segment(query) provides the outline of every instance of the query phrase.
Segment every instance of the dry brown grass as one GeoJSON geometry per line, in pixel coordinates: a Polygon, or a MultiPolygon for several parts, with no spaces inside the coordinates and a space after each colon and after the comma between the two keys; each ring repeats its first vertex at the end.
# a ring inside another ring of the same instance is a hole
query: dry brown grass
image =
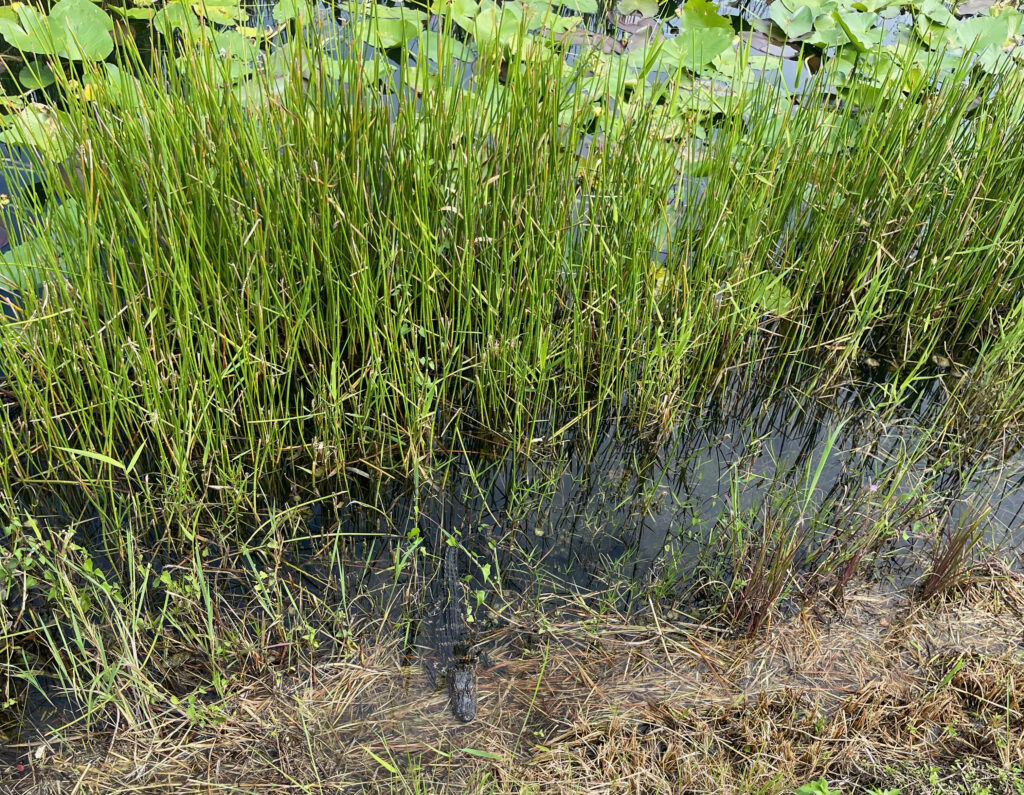
{"type": "Polygon", "coordinates": [[[444,692],[429,692],[420,669],[397,667],[397,647],[381,643],[358,659],[325,661],[302,676],[252,682],[223,706],[224,722],[204,724],[179,717],[133,730],[117,729],[102,737],[69,731],[43,749],[10,792],[41,793],[357,792],[420,791],[644,793],[779,792],[822,775],[846,793],[902,778],[903,791],[938,792],[936,772],[956,770],[957,760],[971,759],[1010,793],[1017,784],[996,774],[1024,766],[1024,581],[1001,567],[976,570],[966,586],[925,606],[865,586],[848,592],[842,614],[808,609],[772,627],[762,641],[728,638],[711,628],[684,624],[679,616],[649,613],[642,620],[596,614],[577,602],[549,602],[540,609],[520,610],[512,625],[491,636],[490,667],[480,673],[480,717],[465,727],[449,715],[444,692]],[[931,781],[905,772],[931,765],[931,781]]]}

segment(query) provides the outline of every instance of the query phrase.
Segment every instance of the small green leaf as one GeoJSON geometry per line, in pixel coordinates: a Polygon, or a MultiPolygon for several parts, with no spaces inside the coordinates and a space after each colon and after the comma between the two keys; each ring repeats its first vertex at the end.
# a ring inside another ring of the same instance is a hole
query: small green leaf
{"type": "Polygon", "coordinates": [[[472,756],[487,759],[499,761],[504,759],[503,755],[481,750],[470,748],[460,748],[461,751],[472,756]]]}
{"type": "Polygon", "coordinates": [[[104,454],[92,451],[56,446],[54,446],[58,449],[76,456],[95,460],[109,465],[120,470],[125,471],[126,469],[123,463],[104,454]]]}
{"type": "Polygon", "coordinates": [[[18,79],[22,86],[31,90],[46,88],[55,82],[55,76],[52,70],[46,63],[39,61],[32,61],[27,63],[19,70],[18,79]]]}
{"type": "Polygon", "coordinates": [[[383,768],[393,775],[399,775],[399,771],[394,765],[383,759],[366,746],[362,748],[383,768]]]}

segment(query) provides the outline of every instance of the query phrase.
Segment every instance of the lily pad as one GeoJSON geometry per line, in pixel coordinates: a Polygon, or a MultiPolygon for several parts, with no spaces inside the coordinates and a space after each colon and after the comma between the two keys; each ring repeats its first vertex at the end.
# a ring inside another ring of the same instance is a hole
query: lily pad
{"type": "Polygon", "coordinates": [[[840,8],[840,4],[838,0],[778,0],[772,5],[780,4],[789,10],[794,12],[802,7],[806,7],[810,9],[812,16],[816,18],[830,13],[840,8]]]}
{"type": "Polygon", "coordinates": [[[55,83],[55,76],[51,68],[45,62],[39,61],[30,61],[23,66],[20,70],[18,76],[19,83],[26,89],[32,90],[45,88],[55,83]]]}
{"type": "Polygon", "coordinates": [[[597,0],[561,0],[557,3],[562,7],[567,8],[579,14],[596,14],[599,9],[597,0]]]}
{"type": "Polygon", "coordinates": [[[111,34],[113,23],[109,16],[97,6],[87,0],[60,0],[52,9],[49,16],[49,22],[55,41],[61,42],[61,48],[58,54],[73,60],[101,60],[113,53],[114,43],[111,34]]]}
{"type": "Polygon", "coordinates": [[[308,19],[312,13],[312,9],[308,0],[280,0],[274,4],[272,11],[272,16],[276,22],[281,23],[296,19],[302,21],[308,19]]]}
{"type": "Polygon", "coordinates": [[[491,5],[481,11],[474,20],[473,32],[478,45],[484,46],[497,42],[504,46],[510,45],[520,32],[522,18],[521,13],[515,6],[510,4],[502,6],[491,5]]]}
{"type": "Polygon", "coordinates": [[[730,47],[735,34],[729,21],[717,13],[716,7],[706,0],[689,0],[684,6],[676,12],[679,19],[678,26],[678,35],[665,41],[661,54],[663,66],[675,69],[682,67],[694,72],[711,63],[716,57],[730,47]]]}
{"type": "Polygon", "coordinates": [[[33,102],[17,113],[3,118],[4,127],[0,134],[0,140],[9,144],[31,147],[56,160],[63,160],[66,155],[66,148],[61,130],[61,114],[49,106],[33,102]]]}
{"type": "Polygon", "coordinates": [[[955,23],[956,19],[953,15],[940,0],[924,0],[918,8],[919,14],[924,16],[937,24],[944,26],[949,26],[955,23]]]}
{"type": "Polygon", "coordinates": [[[644,17],[656,17],[659,11],[659,5],[658,0],[620,0],[616,8],[619,14],[625,15],[629,15],[635,12],[644,17]]]}
{"type": "Polygon", "coordinates": [[[9,14],[0,17],[0,34],[12,47],[26,53],[57,55],[74,60],[103,60],[113,51],[114,43],[110,32],[113,28],[113,23],[107,14],[88,0],[61,0],[52,7],[48,16],[33,6],[23,4],[17,5],[15,19],[9,14]]]}
{"type": "Polygon", "coordinates": [[[243,8],[238,0],[189,0],[189,4],[194,12],[202,19],[218,25],[233,25],[238,22],[248,19],[249,14],[247,10],[243,8]]]}
{"type": "Polygon", "coordinates": [[[140,105],[142,93],[140,85],[137,79],[119,69],[114,64],[103,63],[82,78],[86,97],[95,92],[104,91],[116,106],[126,109],[137,109],[140,105]]]}
{"type": "Polygon", "coordinates": [[[958,23],[956,31],[957,39],[962,46],[979,53],[990,48],[995,48],[1001,50],[1015,45],[1015,38],[1020,28],[1021,16],[1018,11],[1013,14],[1004,14],[996,17],[988,16],[981,16],[962,20],[958,23]]]}
{"type": "Polygon", "coordinates": [[[472,20],[480,11],[480,4],[474,0],[435,0],[430,9],[433,13],[444,16],[449,14],[453,21],[465,30],[471,30],[472,20]]]}
{"type": "Polygon", "coordinates": [[[412,21],[399,18],[388,18],[366,17],[358,23],[358,27],[364,40],[373,47],[384,50],[404,45],[418,36],[421,31],[421,26],[412,21]]]}
{"type": "Polygon", "coordinates": [[[833,11],[831,17],[841,28],[852,45],[860,52],[867,52],[879,45],[886,34],[885,31],[875,26],[878,19],[877,15],[869,12],[847,11],[833,11]]]}
{"type": "Polygon", "coordinates": [[[153,27],[163,36],[169,38],[178,30],[190,39],[196,38],[203,27],[192,10],[181,3],[172,3],[159,10],[153,17],[153,27]]]}
{"type": "Polygon", "coordinates": [[[432,30],[422,30],[418,38],[418,57],[436,62],[441,58],[448,62],[452,59],[463,61],[472,61],[472,50],[463,43],[453,37],[432,30]]]}
{"type": "Polygon", "coordinates": [[[792,10],[785,6],[780,2],[770,5],[770,19],[792,39],[803,37],[810,33],[814,27],[815,15],[809,6],[804,5],[792,10]]]}
{"type": "Polygon", "coordinates": [[[9,12],[0,18],[0,33],[10,46],[24,53],[56,54],[57,47],[52,37],[47,17],[33,6],[23,5],[16,9],[4,9],[9,12]]]}

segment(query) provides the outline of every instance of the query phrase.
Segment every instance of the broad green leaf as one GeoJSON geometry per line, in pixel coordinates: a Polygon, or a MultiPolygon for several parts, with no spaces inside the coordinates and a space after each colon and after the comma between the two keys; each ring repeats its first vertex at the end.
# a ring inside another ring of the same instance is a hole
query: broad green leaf
{"type": "Polygon", "coordinates": [[[413,22],[417,24],[427,23],[429,15],[422,11],[404,6],[387,6],[378,4],[371,7],[373,8],[367,15],[374,16],[379,19],[399,19],[413,22]]]}
{"type": "Polygon", "coordinates": [[[190,0],[191,8],[200,18],[212,23],[220,25],[233,25],[237,22],[245,20],[249,17],[248,11],[242,7],[239,0],[190,0]]]}
{"type": "Polygon", "coordinates": [[[804,38],[805,42],[824,48],[841,46],[851,41],[844,29],[832,14],[815,18],[812,32],[804,38]]]}
{"type": "Polygon", "coordinates": [[[404,85],[419,94],[425,93],[438,87],[438,78],[434,75],[430,74],[426,67],[408,67],[401,72],[404,85]]]}
{"type": "Polygon", "coordinates": [[[957,41],[956,30],[936,22],[924,14],[920,14],[915,18],[914,29],[920,39],[933,49],[938,49],[944,46],[949,47],[957,47],[957,41]]]}
{"type": "Polygon", "coordinates": [[[956,20],[952,14],[940,0],[923,0],[918,7],[919,14],[923,15],[933,22],[943,26],[948,26],[954,24],[956,20]]]}
{"type": "Polygon", "coordinates": [[[141,88],[138,80],[129,74],[122,72],[114,64],[103,63],[82,78],[84,87],[83,96],[88,99],[94,93],[103,91],[116,106],[126,109],[136,109],[140,106],[141,94],[141,88]]]}
{"type": "Polygon", "coordinates": [[[233,80],[250,73],[254,68],[260,50],[254,43],[244,36],[232,30],[217,33],[213,36],[212,45],[222,58],[226,59],[229,63],[229,77],[233,80]]]}
{"type": "Polygon", "coordinates": [[[418,40],[419,44],[418,51],[421,57],[438,62],[439,58],[446,60],[453,58],[462,61],[472,61],[472,51],[464,44],[453,37],[429,30],[420,31],[418,40]]]}
{"type": "Polygon", "coordinates": [[[384,50],[403,45],[417,37],[421,31],[421,27],[412,21],[397,18],[385,19],[366,18],[367,28],[365,29],[366,41],[373,46],[384,50]]]}
{"type": "Polygon", "coordinates": [[[956,28],[957,39],[961,46],[979,53],[990,48],[996,48],[1002,50],[1015,44],[1014,36],[1019,26],[1020,16],[1018,12],[1016,17],[1006,14],[997,17],[983,16],[960,20],[956,28]]]}
{"type": "Polygon", "coordinates": [[[879,45],[886,34],[883,29],[875,27],[878,17],[875,13],[852,11],[834,11],[830,16],[842,29],[853,46],[860,52],[867,52],[879,45]]]}
{"type": "Polygon", "coordinates": [[[496,41],[504,46],[509,45],[519,35],[521,20],[521,12],[514,6],[510,4],[499,7],[492,5],[482,10],[475,18],[473,30],[478,46],[485,46],[496,41]]]}
{"type": "Polygon", "coordinates": [[[805,5],[793,10],[787,9],[780,1],[770,5],[770,18],[791,38],[798,38],[809,34],[814,26],[814,14],[811,8],[805,5]]]}
{"type": "Polygon", "coordinates": [[[716,6],[707,0],[688,0],[683,7],[676,12],[680,20],[679,28],[681,32],[689,30],[716,29],[727,29],[732,30],[732,23],[717,12],[716,6]]]}
{"type": "Polygon", "coordinates": [[[682,34],[665,42],[661,52],[661,64],[674,69],[684,68],[692,72],[698,72],[731,46],[733,36],[732,32],[719,29],[707,29],[703,31],[693,31],[688,34],[682,34]]]}
{"type": "Polygon", "coordinates": [[[830,13],[840,7],[839,0],[776,0],[776,3],[780,3],[790,11],[795,12],[802,7],[806,7],[810,9],[812,17],[816,18],[830,13]]]}
{"type": "Polygon", "coordinates": [[[480,11],[480,4],[474,0],[436,0],[431,6],[431,12],[441,15],[449,15],[459,26],[468,31],[472,28],[472,20],[480,11]]]}
{"type": "Polygon", "coordinates": [[[854,2],[850,3],[850,7],[858,11],[873,12],[880,12],[888,8],[892,7],[892,0],[854,0],[854,2]]]}
{"type": "Polygon", "coordinates": [[[758,304],[765,312],[778,316],[785,316],[791,312],[799,306],[788,287],[783,283],[782,276],[773,276],[768,273],[763,273],[755,277],[750,296],[754,303],[758,304]]]}
{"type": "Polygon", "coordinates": [[[49,22],[54,40],[62,42],[59,54],[74,60],[103,60],[113,52],[114,42],[110,33],[113,29],[113,23],[106,13],[88,0],[60,0],[52,9],[49,16],[49,22]]]}
{"type": "Polygon", "coordinates": [[[562,7],[567,8],[579,14],[594,14],[598,13],[599,8],[597,0],[559,0],[558,4],[562,7]]]}
{"type": "Polygon", "coordinates": [[[169,38],[177,31],[181,31],[188,38],[196,38],[203,27],[192,10],[178,1],[167,5],[155,14],[153,18],[153,27],[162,35],[169,38]]]}
{"type": "Polygon", "coordinates": [[[0,287],[26,292],[38,289],[42,284],[46,263],[52,259],[52,253],[46,244],[34,239],[28,239],[21,243],[14,243],[7,252],[0,252],[0,287]]]}
{"type": "Polygon", "coordinates": [[[22,52],[29,53],[56,55],[59,51],[62,43],[53,37],[48,18],[33,6],[23,5],[17,9],[15,20],[6,15],[0,18],[0,33],[9,45],[22,52]]]}
{"type": "Polygon", "coordinates": [[[659,9],[659,5],[658,0],[621,0],[617,5],[616,9],[620,14],[627,15],[637,12],[644,17],[654,17],[658,15],[659,9]]]}
{"type": "Polygon", "coordinates": [[[310,18],[312,10],[308,0],[280,0],[273,5],[272,16],[276,22],[281,23],[294,19],[305,20],[310,18]]]}
{"type": "Polygon", "coordinates": [[[18,79],[21,85],[27,89],[34,90],[48,87],[55,82],[55,76],[52,70],[45,62],[39,61],[29,61],[19,70],[18,79]]]}
{"type": "Polygon", "coordinates": [[[62,117],[61,113],[46,105],[32,103],[17,113],[3,118],[4,127],[0,135],[0,139],[9,144],[33,147],[58,160],[63,160],[65,156],[66,143],[62,134],[60,125],[62,117]]]}

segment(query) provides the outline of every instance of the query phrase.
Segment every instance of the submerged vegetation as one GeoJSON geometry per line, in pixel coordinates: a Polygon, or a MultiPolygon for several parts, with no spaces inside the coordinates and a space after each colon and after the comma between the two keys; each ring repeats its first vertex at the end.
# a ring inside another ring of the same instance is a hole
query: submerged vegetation
{"type": "Polygon", "coordinates": [[[914,747],[942,771],[961,753],[1019,783],[1023,732],[1015,683],[1020,674],[1020,438],[1024,409],[1024,110],[1018,10],[1004,4],[773,3],[765,20],[723,17],[705,0],[690,0],[675,12],[627,0],[608,15],[594,6],[456,2],[421,9],[280,2],[252,16],[235,2],[103,4],[65,0],[0,8],[0,36],[25,57],[1,135],[14,154],[5,163],[3,287],[9,318],[0,323],[0,725],[26,790],[62,791],[96,764],[97,791],[143,781],[70,746],[79,731],[92,749],[111,728],[128,744],[150,735],[153,759],[193,759],[151,786],[240,786],[258,770],[310,792],[434,786],[440,759],[471,761],[446,786],[529,792],[538,766],[619,790],[778,792],[813,779],[866,787],[904,786],[914,747]],[[475,724],[402,739],[394,731],[416,656],[422,650],[442,558],[479,667],[490,671],[475,724]],[[814,705],[792,692],[799,678],[785,633],[826,631],[832,619],[858,624],[869,591],[887,630],[872,659],[847,643],[843,674],[814,705]],[[197,746],[263,730],[265,707],[289,726],[276,754],[196,773],[197,746]],[[955,607],[978,587],[988,590],[971,615],[995,634],[983,650],[946,636],[937,651],[913,616],[955,607]],[[593,683],[604,658],[629,709],[566,714],[566,703],[593,683]],[[693,693],[714,685],[717,701],[695,706],[647,671],[676,670],[684,656],[693,693]],[[335,732],[359,757],[327,764],[319,735],[335,732]],[[869,686],[894,649],[909,679],[869,686]],[[461,734],[488,720],[500,737],[486,747],[461,734]],[[636,781],[618,780],[624,747],[635,749],[636,781]],[[281,694],[296,686],[318,701],[282,707],[281,694]],[[770,75],[796,65],[799,90],[770,75]]]}

